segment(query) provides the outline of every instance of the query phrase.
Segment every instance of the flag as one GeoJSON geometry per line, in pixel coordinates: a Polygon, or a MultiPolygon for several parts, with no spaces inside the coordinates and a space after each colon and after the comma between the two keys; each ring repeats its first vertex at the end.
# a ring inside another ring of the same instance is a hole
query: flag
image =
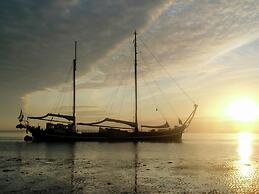
{"type": "Polygon", "coordinates": [[[24,116],[22,110],[22,108],[20,112],[20,113],[17,119],[20,121],[18,122],[22,122],[24,118],[24,116]]]}

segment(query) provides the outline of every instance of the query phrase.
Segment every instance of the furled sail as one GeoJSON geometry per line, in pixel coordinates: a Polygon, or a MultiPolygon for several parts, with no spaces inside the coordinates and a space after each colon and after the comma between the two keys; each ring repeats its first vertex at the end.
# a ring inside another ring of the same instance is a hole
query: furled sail
{"type": "Polygon", "coordinates": [[[166,123],[162,125],[155,126],[147,125],[141,125],[141,127],[150,128],[169,128],[170,127],[167,121],[166,122],[166,123]]]}
{"type": "Polygon", "coordinates": [[[136,125],[134,122],[121,120],[118,119],[106,118],[102,120],[97,122],[87,123],[78,123],[78,125],[85,125],[92,126],[100,124],[106,122],[106,121],[109,122],[119,123],[128,125],[132,127],[135,127],[136,125]]]}
{"type": "Polygon", "coordinates": [[[50,116],[54,117],[63,118],[69,121],[73,121],[74,117],[69,115],[65,115],[50,113],[47,114],[43,116],[37,117],[28,117],[28,119],[34,119],[43,120],[45,118],[50,116]]]}

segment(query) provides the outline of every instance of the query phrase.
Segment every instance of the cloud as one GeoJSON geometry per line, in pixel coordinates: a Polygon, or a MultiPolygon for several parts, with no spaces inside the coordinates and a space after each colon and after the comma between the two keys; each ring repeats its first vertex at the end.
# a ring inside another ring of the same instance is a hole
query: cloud
{"type": "MultiPolygon", "coordinates": [[[[173,4],[156,20],[149,27],[145,32],[139,35],[139,63],[139,78],[152,79],[156,76],[158,80],[167,74],[171,75],[180,81],[188,82],[188,77],[195,76],[207,75],[221,67],[212,64],[214,60],[239,47],[249,42],[253,41],[259,36],[258,31],[259,26],[258,22],[258,1],[252,1],[178,1],[173,4]],[[157,57],[162,65],[159,65],[152,55],[149,50],[157,57]]],[[[132,38],[127,39],[126,43],[122,46],[116,52],[100,61],[92,72],[81,79],[79,87],[86,88],[109,87],[121,84],[120,79],[126,85],[132,83],[132,74],[129,73],[129,69],[133,70],[133,46],[131,43],[132,38]]]]}
{"type": "Polygon", "coordinates": [[[79,75],[89,70],[92,64],[109,52],[135,29],[141,29],[150,22],[152,15],[156,15],[164,5],[171,1],[144,1],[138,2],[130,1],[60,1],[47,1],[43,4],[33,1],[14,1],[9,1],[1,2],[1,19],[0,23],[2,31],[0,35],[1,47],[1,77],[5,80],[10,80],[8,84],[13,86],[20,82],[24,83],[23,87],[27,90],[33,90],[41,88],[45,86],[54,85],[62,82],[61,78],[72,61],[73,55],[73,41],[78,39],[79,43],[78,56],[79,54],[80,68],[79,75]]]}

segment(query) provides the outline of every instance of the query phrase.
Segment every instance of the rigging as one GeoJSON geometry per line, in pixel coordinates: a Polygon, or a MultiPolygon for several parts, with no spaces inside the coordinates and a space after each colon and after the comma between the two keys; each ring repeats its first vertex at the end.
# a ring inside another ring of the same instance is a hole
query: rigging
{"type": "Polygon", "coordinates": [[[197,104],[195,102],[190,96],[180,85],[169,73],[165,66],[163,65],[162,64],[149,48],[140,37],[139,39],[140,41],[151,55],[154,58],[158,65],[160,65],[165,72],[166,72],[169,77],[182,92],[193,105],[197,104]]]}

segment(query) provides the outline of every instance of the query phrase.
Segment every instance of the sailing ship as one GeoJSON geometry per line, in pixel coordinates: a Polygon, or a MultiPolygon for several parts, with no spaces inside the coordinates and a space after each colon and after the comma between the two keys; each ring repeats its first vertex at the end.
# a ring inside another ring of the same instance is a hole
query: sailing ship
{"type": "Polygon", "coordinates": [[[134,121],[129,121],[111,118],[106,118],[100,121],[90,123],[80,122],[76,123],[76,75],[77,53],[77,42],[75,42],[75,56],[73,62],[73,98],[72,115],[68,115],[52,113],[49,113],[43,116],[37,117],[29,116],[25,122],[23,113],[21,112],[18,118],[20,123],[15,127],[20,128],[25,128],[32,136],[25,136],[24,140],[43,141],[61,142],[82,141],[109,141],[113,142],[128,141],[138,142],[139,141],[147,141],[170,142],[181,142],[184,131],[190,124],[196,112],[198,106],[194,103],[194,109],[183,123],[180,119],[179,124],[171,127],[167,121],[164,124],[155,126],[147,125],[138,125],[138,91],[137,82],[138,78],[137,69],[137,34],[135,30],[134,37],[134,51],[135,56],[134,65],[135,108],[135,114],[134,121]],[[80,125],[95,127],[99,127],[99,131],[95,132],[79,132],[76,127],[80,125]],[[46,127],[44,130],[39,126],[34,126],[29,123],[29,120],[41,120],[46,121],[46,127]],[[128,127],[122,127],[106,125],[102,123],[107,122],[126,125],[128,127]],[[148,130],[139,130],[144,128],[148,130]],[[62,122],[60,119],[66,120],[62,122]]]}

